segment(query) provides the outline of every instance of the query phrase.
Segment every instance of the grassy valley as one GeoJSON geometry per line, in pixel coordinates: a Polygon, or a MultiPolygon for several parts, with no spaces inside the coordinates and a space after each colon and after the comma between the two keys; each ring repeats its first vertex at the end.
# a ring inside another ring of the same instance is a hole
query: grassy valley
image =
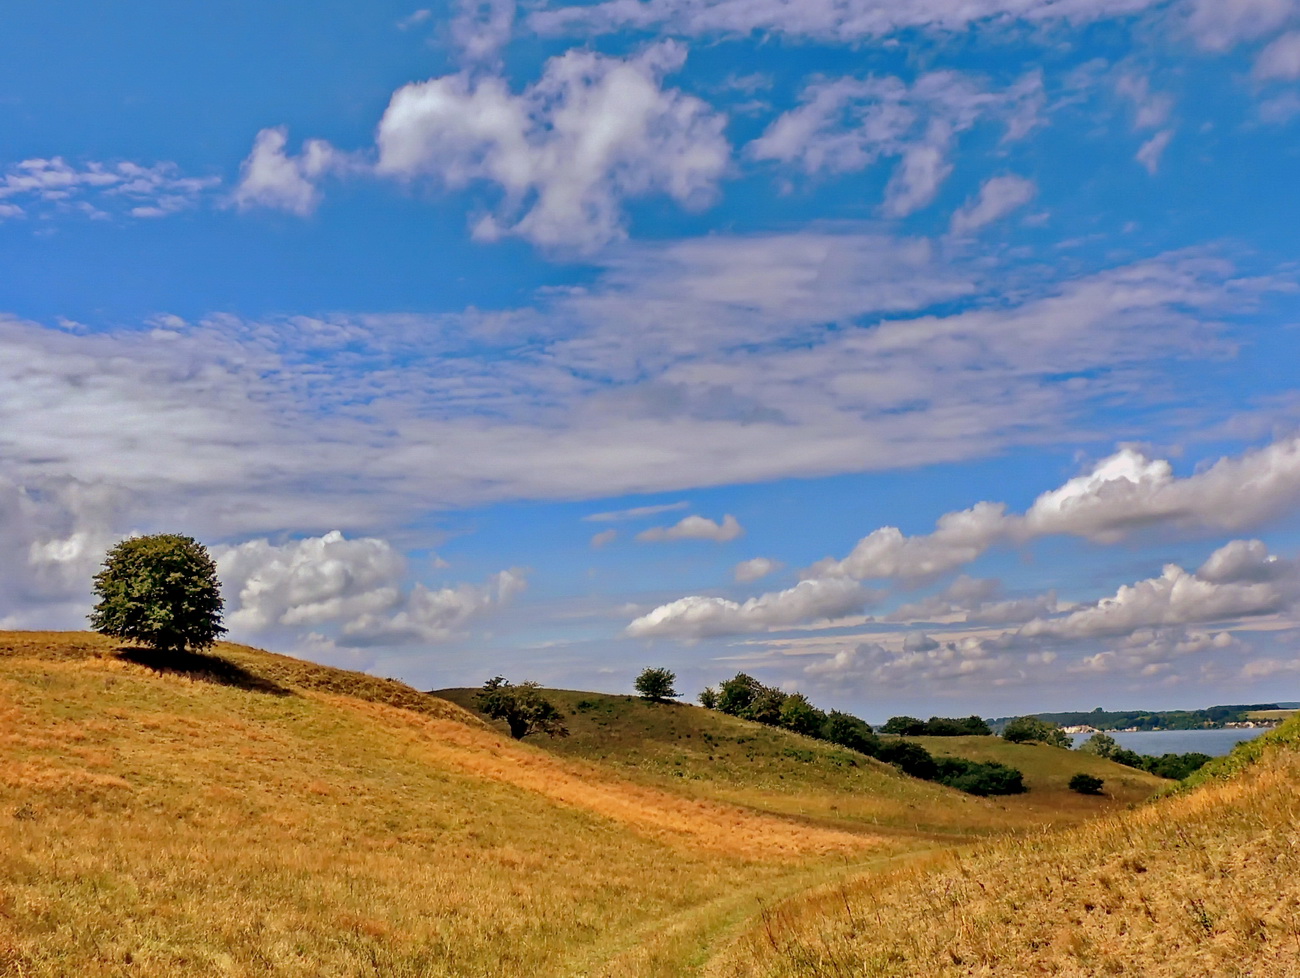
{"type": "MultiPolygon", "coordinates": [[[[1170,783],[1091,756],[979,737],[921,739],[934,754],[1000,760],[1025,771],[1027,794],[988,800],[903,776],[889,766],[833,745],[701,708],[592,693],[550,691],[573,736],[516,741],[472,711],[471,690],[428,695],[397,683],[226,643],[171,670],[94,634],[0,632],[0,976],[224,975],[666,977],[691,975],[928,974],[940,951],[964,962],[992,960],[993,946],[970,927],[999,936],[1003,964],[1029,961],[1015,942],[1056,940],[1064,922],[1080,916],[1070,882],[1129,887],[1115,860],[1142,858],[1147,870],[1133,876],[1154,908],[1194,850],[1172,844],[1180,832],[1244,832],[1276,814],[1262,801],[1211,827],[1211,806],[1264,797],[1206,772],[1207,788],[1152,808],[1126,809],[1170,783]],[[1105,778],[1107,795],[1085,799],[1061,788],[1079,770],[1105,778]],[[1024,932],[1009,928],[1007,906],[1033,908],[1037,899],[1056,916],[1046,923],[1028,909],[1024,932]],[[964,887],[961,907],[946,902],[957,880],[964,887]],[[868,913],[888,926],[858,926],[868,913]],[[871,903],[882,886],[893,903],[871,903]],[[923,922],[938,914],[933,940],[923,922]]],[[[1245,873],[1233,899],[1244,908],[1255,883],[1281,884],[1262,868],[1245,873]]],[[[1287,867],[1282,849],[1245,846],[1287,867]]]]}

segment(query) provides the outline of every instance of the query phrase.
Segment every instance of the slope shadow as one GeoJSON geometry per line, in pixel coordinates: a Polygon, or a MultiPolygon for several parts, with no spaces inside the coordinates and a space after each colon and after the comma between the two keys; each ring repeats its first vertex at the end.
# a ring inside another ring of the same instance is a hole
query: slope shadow
{"type": "Polygon", "coordinates": [[[194,679],[256,692],[279,696],[293,696],[293,691],[271,680],[254,674],[240,666],[218,656],[195,652],[160,651],[130,647],[124,647],[117,650],[119,658],[151,669],[159,673],[176,673],[194,679]]]}

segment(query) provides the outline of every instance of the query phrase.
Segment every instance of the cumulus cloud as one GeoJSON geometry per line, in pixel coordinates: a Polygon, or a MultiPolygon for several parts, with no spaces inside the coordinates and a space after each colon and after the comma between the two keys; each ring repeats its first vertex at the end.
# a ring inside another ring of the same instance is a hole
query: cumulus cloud
{"type": "Polygon", "coordinates": [[[406,559],[387,541],[375,538],[349,538],[334,530],[322,536],[278,544],[262,539],[213,550],[228,603],[228,621],[233,633],[258,635],[281,629],[335,627],[337,635],[329,640],[345,647],[444,641],[459,635],[470,622],[505,604],[526,586],[525,574],[519,569],[499,572],[482,585],[461,584],[434,590],[421,583],[405,589],[406,559]]]}
{"type": "Polygon", "coordinates": [[[914,28],[942,31],[960,31],[978,22],[1022,19],[1031,23],[1067,22],[1076,24],[1137,13],[1156,5],[1156,0],[980,0],[974,3],[954,3],[949,0],[915,0],[906,4],[887,0],[603,0],[597,3],[537,10],[530,16],[530,25],[543,34],[604,33],[627,29],[652,30],[688,35],[748,35],[755,32],[847,42],[879,37],[914,28]]]}
{"type": "Polygon", "coordinates": [[[1008,139],[1019,136],[1033,126],[1043,99],[1042,76],[1032,72],[1004,90],[992,89],[980,78],[953,71],[936,71],[921,76],[911,85],[897,77],[859,79],[850,77],[812,82],[802,93],[800,106],[783,114],[746,148],[750,157],[795,165],[808,174],[851,172],[867,168],[882,159],[895,158],[899,161],[885,191],[885,213],[899,218],[929,203],[953,168],[947,158],[957,135],[988,119],[1002,122],[1008,139]]]}
{"type": "Polygon", "coordinates": [[[751,582],[767,576],[781,568],[783,564],[779,561],[764,557],[759,557],[740,562],[733,568],[733,579],[738,582],[751,582]]]}
{"type": "Polygon", "coordinates": [[[1168,461],[1150,459],[1131,447],[1097,463],[1090,471],[1040,495],[1023,515],[1009,514],[1004,503],[981,502],[967,510],[941,515],[932,534],[908,537],[895,527],[882,527],[863,538],[846,558],[819,562],[808,571],[810,576],[844,575],[859,579],[925,579],[970,563],[997,542],[1020,542],[1049,535],[1071,535],[1103,543],[1114,543],[1142,529],[1166,523],[1198,530],[1235,531],[1258,525],[1300,501],[1300,437],[1292,437],[1237,456],[1223,458],[1198,473],[1180,479],[1168,461]]]}
{"type": "Polygon", "coordinates": [[[1037,192],[1037,186],[1033,181],[1013,175],[990,178],[981,185],[978,195],[953,214],[949,231],[954,234],[966,234],[999,220],[1033,199],[1037,192]]]}
{"type": "Polygon", "coordinates": [[[1003,681],[1015,668],[1015,660],[1008,654],[990,648],[978,639],[970,638],[942,643],[923,634],[911,638],[910,646],[897,651],[875,642],[865,642],[821,658],[805,667],[804,676],[827,683],[896,688],[923,685],[932,690],[959,681],[978,679],[982,682],[1003,681]]]}
{"type": "Polygon", "coordinates": [[[962,573],[940,592],[915,602],[910,602],[881,617],[880,621],[909,623],[924,621],[951,620],[970,623],[1004,625],[1030,621],[1036,617],[1064,610],[1055,591],[1019,597],[1003,597],[1001,582],[995,579],[974,578],[962,573]]]}
{"type": "Polygon", "coordinates": [[[683,46],[664,41],[624,60],[577,49],[548,60],[542,78],[519,95],[511,92],[502,78],[453,75],[407,85],[395,92],[379,124],[377,173],[407,181],[430,176],[455,189],[481,180],[499,187],[504,199],[495,213],[482,218],[474,228],[480,240],[515,234],[541,245],[592,248],[622,235],[623,199],[661,193],[690,208],[708,203],[730,160],[730,147],[724,135],[725,119],[696,97],[662,86],[663,77],[681,67],[686,55],[683,46]]]}
{"type": "Polygon", "coordinates": [[[716,542],[728,542],[742,536],[745,531],[733,515],[726,514],[721,523],[698,515],[689,515],[674,525],[666,527],[654,527],[637,534],[636,540],[643,542],[664,542],[686,540],[706,540],[716,542]]]}
{"type": "Polygon", "coordinates": [[[634,638],[669,637],[692,639],[760,631],[785,627],[808,621],[839,618],[860,611],[873,595],[859,584],[845,579],[832,580],[806,580],[789,589],[740,602],[717,597],[689,596],[658,607],[632,621],[626,628],[626,634],[634,638]]]}
{"type": "Polygon", "coordinates": [[[263,128],[255,138],[252,150],[241,166],[241,177],[233,196],[234,204],[241,209],[260,207],[283,210],[302,216],[310,215],[320,203],[318,182],[322,176],[349,168],[347,157],[325,141],[317,139],[307,140],[298,156],[286,155],[288,136],[286,127],[263,128]]]}
{"type": "Polygon", "coordinates": [[[1284,80],[1293,81],[1300,77],[1300,31],[1291,31],[1277,38],[1261,51],[1255,61],[1253,73],[1255,78],[1260,81],[1284,80]]]}

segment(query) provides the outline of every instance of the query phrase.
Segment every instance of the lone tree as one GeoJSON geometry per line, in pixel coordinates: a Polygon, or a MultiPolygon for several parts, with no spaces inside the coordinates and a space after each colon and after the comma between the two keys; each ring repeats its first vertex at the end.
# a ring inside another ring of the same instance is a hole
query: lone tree
{"type": "Polygon", "coordinates": [[[93,629],[110,637],[136,642],[157,652],[174,654],[209,649],[226,630],[222,622],[223,602],[215,565],[206,548],[191,537],[173,534],[160,534],[123,539],[107,553],[102,570],[94,577],[94,591],[99,600],[88,617],[93,629]]]}
{"type": "Polygon", "coordinates": [[[661,703],[678,696],[678,691],[673,687],[676,679],[675,673],[670,670],[662,668],[646,668],[635,680],[634,687],[643,698],[652,702],[661,703]]]}
{"type": "Polygon", "coordinates": [[[1010,721],[1006,726],[1002,735],[1006,741],[1016,743],[1029,743],[1036,742],[1051,746],[1070,749],[1072,745],[1069,737],[1057,724],[1031,716],[1023,716],[1010,721]]]}
{"type": "Polygon", "coordinates": [[[543,697],[536,682],[529,681],[515,685],[498,676],[487,681],[477,696],[478,709],[491,718],[505,720],[514,739],[520,739],[534,732],[545,733],[552,737],[568,736],[569,732],[555,706],[543,697]]]}

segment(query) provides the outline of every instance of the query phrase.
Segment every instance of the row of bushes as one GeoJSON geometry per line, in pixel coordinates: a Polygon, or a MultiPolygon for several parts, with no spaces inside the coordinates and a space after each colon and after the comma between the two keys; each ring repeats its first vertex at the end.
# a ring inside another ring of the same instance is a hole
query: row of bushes
{"type": "Polygon", "coordinates": [[[932,717],[927,721],[907,716],[891,717],[881,729],[882,733],[904,736],[992,736],[992,730],[984,719],[976,715],[963,718],[932,717]]]}
{"type": "Polygon", "coordinates": [[[1136,769],[1143,770],[1161,777],[1180,781],[1199,770],[1213,759],[1208,755],[1196,751],[1182,754],[1168,753],[1158,756],[1143,755],[1121,746],[1109,734],[1097,733],[1087,740],[1079,749],[1136,769]]]}
{"type": "MultiPolygon", "coordinates": [[[[900,740],[882,741],[864,720],[840,711],[821,711],[801,693],[789,694],[761,683],[752,676],[739,672],[735,677],[705,690],[698,698],[703,706],[731,715],[785,729],[844,747],[888,763],[909,776],[941,783],[972,794],[987,795],[1020,793],[1026,791],[1020,771],[995,762],[978,762],[955,758],[936,759],[920,745],[900,740]]],[[[968,721],[947,721],[954,724],[964,724],[968,721]]]]}

